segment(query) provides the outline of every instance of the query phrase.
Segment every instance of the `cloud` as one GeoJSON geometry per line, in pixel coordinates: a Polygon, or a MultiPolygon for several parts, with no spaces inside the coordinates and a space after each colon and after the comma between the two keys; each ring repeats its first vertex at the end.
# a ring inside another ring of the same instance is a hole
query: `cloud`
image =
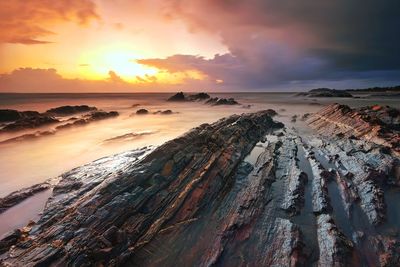
{"type": "Polygon", "coordinates": [[[109,76],[108,80],[112,82],[119,83],[125,83],[125,81],[115,72],[110,70],[109,73],[108,71],[109,76]]]}
{"type": "Polygon", "coordinates": [[[0,1],[0,43],[16,43],[29,45],[36,44],[45,44],[51,42],[41,39],[56,34],[48,29],[57,24],[62,22],[71,21],[83,25],[87,24],[90,20],[98,18],[95,8],[95,4],[90,0],[60,0],[54,1],[32,0],[12,0],[8,1],[0,1]]]}
{"type": "Polygon", "coordinates": [[[381,1],[367,0],[361,2],[344,0],[330,1],[322,1],[304,0],[300,1],[280,0],[221,1],[205,0],[195,0],[188,2],[173,0],[167,0],[163,2],[162,16],[184,21],[192,32],[205,31],[218,35],[229,49],[229,53],[210,59],[178,55],[163,59],[151,59],[142,61],[143,64],[161,67],[173,72],[185,68],[196,68],[209,75],[219,77],[229,83],[257,88],[301,81],[330,81],[340,79],[346,80],[361,76],[363,80],[366,75],[373,73],[371,80],[378,81],[385,77],[393,77],[389,72],[400,70],[400,53],[398,53],[398,44],[400,40],[400,17],[397,13],[400,8],[400,2],[396,0],[381,1]]]}

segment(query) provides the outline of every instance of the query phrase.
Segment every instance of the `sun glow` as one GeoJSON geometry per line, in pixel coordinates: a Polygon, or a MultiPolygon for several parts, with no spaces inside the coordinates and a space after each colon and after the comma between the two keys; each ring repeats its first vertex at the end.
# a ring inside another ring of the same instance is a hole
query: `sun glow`
{"type": "Polygon", "coordinates": [[[125,48],[107,47],[85,53],[84,52],[79,60],[79,73],[85,78],[95,80],[103,80],[109,78],[109,72],[113,71],[125,81],[128,82],[138,82],[137,76],[141,77],[150,76],[154,76],[158,73],[157,69],[142,65],[137,63],[136,60],[142,57],[133,51],[125,48]]]}

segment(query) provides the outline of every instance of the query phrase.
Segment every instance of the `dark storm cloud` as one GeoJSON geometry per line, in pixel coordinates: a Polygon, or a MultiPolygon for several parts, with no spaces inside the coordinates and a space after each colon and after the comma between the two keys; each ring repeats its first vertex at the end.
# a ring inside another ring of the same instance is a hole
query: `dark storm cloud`
{"type": "Polygon", "coordinates": [[[208,59],[178,55],[164,59],[151,59],[140,63],[161,67],[170,71],[185,68],[196,68],[210,76],[235,84],[254,88],[301,80],[333,81],[359,78],[378,81],[388,77],[393,79],[393,71],[400,69],[400,53],[398,47],[400,39],[400,17],[397,13],[400,9],[400,1],[393,0],[383,1],[355,1],[343,0],[331,1],[253,0],[245,1],[233,0],[223,1],[201,0],[188,1],[171,0],[162,2],[164,15],[185,21],[193,32],[205,30],[220,35],[231,54],[208,59]],[[221,63],[222,57],[226,60],[221,63]]]}

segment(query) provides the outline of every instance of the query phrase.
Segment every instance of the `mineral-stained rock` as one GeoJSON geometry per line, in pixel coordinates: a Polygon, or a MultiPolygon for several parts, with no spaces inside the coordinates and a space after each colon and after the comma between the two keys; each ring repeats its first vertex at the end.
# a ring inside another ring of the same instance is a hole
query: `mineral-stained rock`
{"type": "Polygon", "coordinates": [[[296,138],[292,136],[289,136],[283,140],[279,156],[277,160],[278,171],[277,172],[277,178],[282,180],[285,185],[285,190],[282,203],[281,208],[293,215],[299,213],[301,208],[304,203],[304,188],[307,181],[307,175],[299,169],[296,158],[297,148],[297,142],[296,138]]]}
{"type": "Polygon", "coordinates": [[[72,115],[74,114],[86,112],[96,111],[98,109],[95,107],[91,107],[87,105],[82,105],[72,106],[66,105],[68,106],[62,106],[50,109],[45,112],[47,113],[60,116],[72,115]]]}
{"type": "Polygon", "coordinates": [[[399,111],[395,109],[386,107],[377,108],[371,107],[356,109],[352,109],[345,105],[333,104],[324,108],[311,116],[307,121],[311,127],[315,128],[321,134],[329,136],[340,134],[344,137],[348,137],[352,136],[366,140],[371,142],[389,147],[398,157],[400,154],[400,134],[397,129],[400,119],[399,111]]]}
{"type": "MultiPolygon", "coordinates": [[[[213,218],[213,210],[226,201],[227,194],[235,181],[235,173],[244,158],[264,135],[283,125],[275,122],[264,111],[240,116],[235,115],[212,124],[203,124],[180,137],[166,143],[138,161],[119,156],[113,160],[96,162],[76,169],[63,175],[59,184],[54,188],[53,195],[36,226],[31,230],[29,241],[18,242],[10,251],[10,255],[3,260],[3,264],[16,265],[85,265],[90,264],[117,265],[147,262],[151,265],[172,265],[172,262],[200,265],[206,262],[205,248],[213,245],[200,238],[206,234],[210,238],[215,236],[202,231],[216,223],[222,219],[227,222],[231,219],[225,216],[221,217],[217,214],[213,218]],[[151,252],[158,247],[159,253],[151,252]],[[194,237],[199,242],[191,242],[194,237]],[[184,229],[190,229],[190,235],[184,229]]],[[[269,230],[278,227],[279,236],[271,233],[268,238],[276,248],[282,247],[288,251],[287,255],[282,251],[282,257],[290,257],[294,263],[299,258],[298,233],[295,226],[288,222],[282,223],[270,224],[269,230]]],[[[228,201],[240,210],[252,209],[252,197],[243,191],[245,203],[250,206],[241,208],[228,201]]],[[[261,182],[248,192],[256,196],[267,187],[261,182]]],[[[253,215],[257,217],[257,210],[262,213],[265,206],[261,198],[255,208],[253,215]]],[[[273,172],[269,171],[262,175],[260,182],[271,176],[273,172]]],[[[220,214],[230,213],[226,206],[220,206],[220,214]]],[[[288,262],[279,257],[274,260],[278,264],[288,262]]],[[[268,164],[262,164],[259,173],[261,175],[268,164]]],[[[238,235],[246,236],[244,227],[238,235]]],[[[226,229],[235,230],[235,224],[226,229]]],[[[266,220],[256,220],[264,224],[266,220]]],[[[252,251],[250,246],[246,251],[252,251]]]]}
{"type": "Polygon", "coordinates": [[[333,266],[337,267],[346,266],[353,266],[354,259],[353,258],[353,243],[342,234],[338,229],[329,214],[319,214],[317,220],[317,230],[319,249],[319,255],[318,266],[324,267],[327,266],[333,266]]]}

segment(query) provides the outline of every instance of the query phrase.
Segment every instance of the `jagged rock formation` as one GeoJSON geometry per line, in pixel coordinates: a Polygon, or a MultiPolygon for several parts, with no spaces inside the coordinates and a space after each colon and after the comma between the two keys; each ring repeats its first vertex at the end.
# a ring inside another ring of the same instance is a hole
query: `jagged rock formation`
{"type": "MultiPolygon", "coordinates": [[[[33,133],[29,133],[1,141],[0,144],[4,144],[19,141],[23,141],[30,140],[42,137],[56,134],[58,131],[78,126],[83,126],[95,121],[97,121],[115,117],[119,115],[119,113],[115,111],[105,112],[107,111],[95,111],[84,115],[79,118],[75,118],[75,117],[68,119],[66,123],[57,126],[53,129],[44,131],[37,131],[33,133]]],[[[47,115],[43,117],[27,118],[15,122],[6,126],[2,129],[0,131],[8,131],[7,129],[11,127],[20,130],[34,128],[48,124],[53,123],[60,123],[61,121],[52,117],[47,117],[47,115]],[[43,123],[37,124],[42,120],[37,118],[44,118],[43,123]]]]}
{"type": "Polygon", "coordinates": [[[169,100],[166,101],[174,102],[193,101],[202,101],[210,98],[210,96],[206,93],[199,93],[186,96],[185,96],[183,92],[179,92],[167,99],[169,100]]]}
{"type": "Polygon", "coordinates": [[[357,109],[352,109],[346,105],[334,104],[326,107],[317,113],[313,114],[307,121],[310,125],[322,134],[327,135],[342,135],[347,138],[352,137],[361,138],[374,143],[386,146],[394,150],[397,155],[400,155],[400,136],[399,132],[400,112],[393,108],[377,106],[357,109]]]}
{"type": "Polygon", "coordinates": [[[76,106],[62,106],[50,109],[46,111],[46,113],[58,116],[64,116],[87,112],[95,111],[98,109],[95,107],[91,107],[87,105],[78,105],[76,106]]]}
{"type": "Polygon", "coordinates": [[[227,98],[229,99],[224,98],[220,98],[216,97],[215,98],[211,98],[205,102],[207,103],[205,104],[216,105],[239,105],[239,103],[235,100],[232,98],[227,98]]]}
{"type": "Polygon", "coordinates": [[[45,115],[40,114],[36,116],[32,116],[24,117],[4,126],[4,127],[0,129],[1,132],[5,132],[18,131],[28,129],[33,129],[42,126],[56,123],[60,122],[59,120],[53,117],[45,115]]]}
{"type": "MultiPolygon", "coordinates": [[[[309,116],[307,122],[318,132],[301,137],[294,128],[289,129],[271,119],[272,110],[239,116],[235,115],[212,124],[204,124],[153,150],[146,148],[105,158],[63,174],[39,221],[11,234],[0,242],[0,251],[5,251],[1,264],[11,266],[69,265],[74,266],[100,265],[109,266],[396,266],[400,258],[400,242],[398,208],[400,202],[399,183],[396,173],[400,164],[394,148],[363,137],[348,138],[357,134],[356,127],[350,128],[345,124],[361,115],[353,116],[355,111],[345,112],[339,118],[341,111],[330,113],[325,110],[309,116]],[[337,126],[325,124],[328,119],[337,126]],[[347,129],[341,135],[338,128],[347,129]]],[[[356,112],[376,114],[369,107],[356,112]]],[[[393,135],[397,130],[388,126],[386,134],[393,135]]],[[[375,123],[365,120],[370,128],[375,123]]]]}

